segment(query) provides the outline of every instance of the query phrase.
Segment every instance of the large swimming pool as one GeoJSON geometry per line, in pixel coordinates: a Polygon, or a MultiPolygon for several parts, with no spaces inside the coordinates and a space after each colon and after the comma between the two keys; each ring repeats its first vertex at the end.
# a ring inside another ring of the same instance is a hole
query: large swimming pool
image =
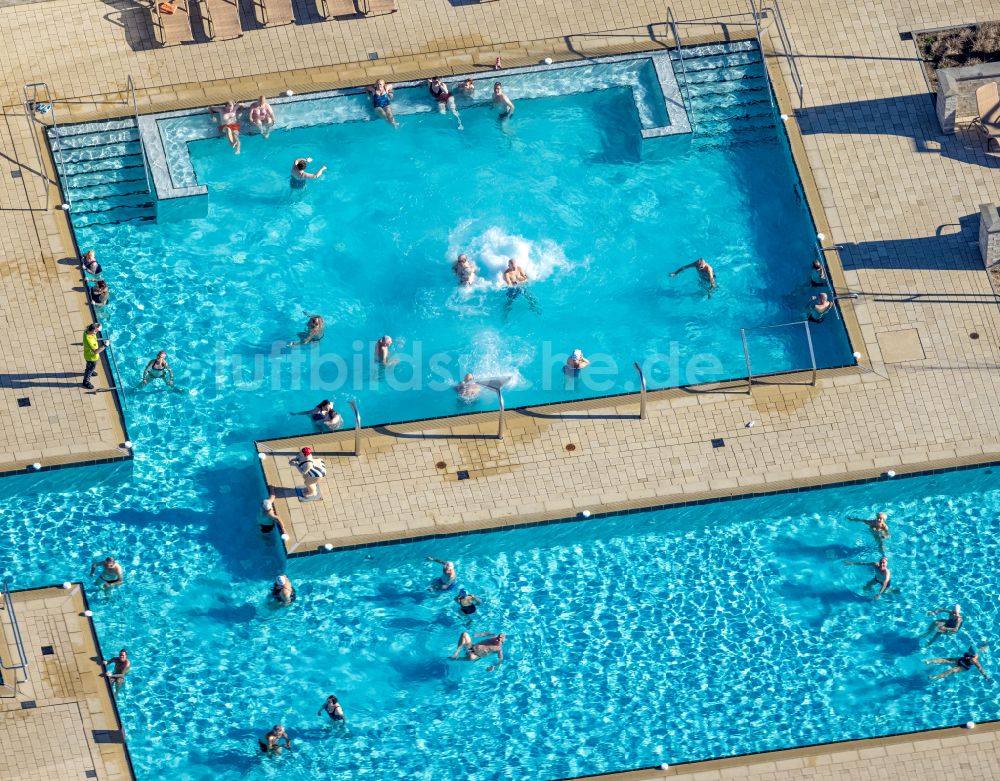
{"type": "MultiPolygon", "coordinates": [[[[65,490],[9,498],[0,565],[22,587],[84,576],[90,557],[112,552],[125,564],[127,584],[110,597],[90,596],[104,651],[127,647],[136,667],[119,703],[139,779],[170,777],[197,780],[353,778],[390,779],[549,779],[1000,718],[998,691],[974,672],[931,683],[923,659],[959,655],[969,642],[994,639],[998,628],[1000,501],[994,470],[987,469],[451,538],[293,559],[285,567],[255,526],[254,470],[222,455],[212,463],[157,467],[165,448],[138,460],[135,480],[86,488],[101,471],[64,471],[65,490]],[[472,629],[508,633],[507,658],[498,670],[447,660],[464,625],[451,599],[424,590],[436,572],[427,555],[455,560],[461,585],[484,599],[472,629]],[[844,560],[873,561],[878,555],[866,527],[846,521],[848,515],[870,516],[888,511],[894,589],[877,602],[861,591],[869,572],[842,566],[844,560]],[[922,649],[929,610],[961,602],[968,631],[922,649]],[[297,749],[279,759],[261,759],[254,740],[276,721],[289,728],[297,749]],[[286,569],[299,591],[291,608],[276,610],[266,600],[269,578],[286,569]],[[330,692],[339,696],[350,721],[341,735],[316,711],[330,692]]],[[[983,656],[988,672],[999,670],[990,652],[983,656]]]]}
{"type": "MultiPolygon", "coordinates": [[[[239,158],[221,140],[191,142],[194,170],[211,191],[206,219],[89,227],[84,197],[73,201],[79,244],[96,249],[113,295],[103,314],[126,384],[135,473],[123,479],[100,468],[7,479],[0,566],[18,588],[85,578],[91,559],[112,553],[125,565],[127,584],[111,596],[91,595],[103,650],[127,646],[136,666],[119,704],[140,779],[317,778],[544,779],[995,717],[996,697],[967,676],[928,687],[915,646],[923,609],[960,597],[976,636],[991,636],[995,619],[997,495],[986,472],[465,537],[294,560],[286,566],[300,594],[290,610],[274,610],[265,599],[269,581],[287,565],[275,543],[261,538],[255,523],[263,490],[251,440],[304,429],[297,412],[324,398],[359,398],[368,423],[462,411],[448,387],[464,370],[512,378],[508,405],[629,390],[631,360],[645,361],[653,386],[739,375],[743,360],[738,328],[796,319],[816,246],[780,128],[775,128],[762,71],[751,57],[705,54],[733,79],[690,81],[696,133],[641,141],[645,121],[628,87],[521,100],[506,125],[481,106],[461,106],[465,130],[429,111],[405,116],[398,132],[380,122],[335,123],[246,138],[239,158]],[[486,600],[474,627],[509,633],[509,658],[499,671],[446,661],[462,627],[452,604],[423,590],[433,574],[425,555],[456,559],[463,584],[486,600]],[[874,606],[856,593],[861,576],[838,565],[841,556],[869,556],[865,537],[842,516],[884,506],[892,512],[898,592],[874,606]],[[558,363],[575,347],[619,362],[604,386],[564,387],[558,363]],[[534,310],[522,296],[509,307],[493,277],[509,255],[533,274],[534,310]],[[289,158],[305,153],[331,165],[331,176],[294,195],[286,188],[289,158]],[[142,365],[159,349],[167,349],[185,394],[138,384],[142,365]],[[701,255],[716,264],[720,289],[707,300],[690,274],[671,280],[665,273],[701,255]],[[448,265],[463,248],[475,256],[488,282],[465,295],[456,290],[448,265]],[[328,333],[318,351],[284,349],[303,323],[302,310],[325,313],[328,333]],[[262,762],[254,740],[278,720],[290,727],[298,749],[262,762]],[[370,343],[385,332],[397,338],[399,375],[373,375],[370,343]],[[329,692],[341,697],[350,721],[347,734],[332,734],[316,710],[329,692]],[[893,696],[870,709],[873,690],[893,696]]],[[[802,346],[774,336],[754,347],[766,369],[802,368],[802,346]]],[[[833,316],[814,329],[821,364],[850,361],[841,323],[833,316]]],[[[74,181],[85,191],[92,175],[77,168],[74,181]]]]}
{"type": "MultiPolygon", "coordinates": [[[[307,409],[328,396],[345,409],[348,398],[357,398],[366,422],[386,422],[453,414],[471,409],[457,400],[453,386],[467,371],[485,379],[505,380],[508,407],[637,390],[634,360],[644,365],[650,388],[696,383],[746,376],[741,329],[746,329],[754,374],[801,369],[810,365],[804,326],[771,327],[801,320],[814,289],[808,274],[817,254],[815,234],[786,142],[769,100],[764,70],[754,50],[689,56],[687,97],[695,132],[644,138],[646,126],[665,121],[647,104],[655,86],[640,72],[634,86],[624,86],[619,67],[593,66],[505,77],[517,113],[503,121],[483,100],[458,99],[464,128],[431,110],[425,87],[400,88],[396,101],[403,127],[395,129],[373,116],[358,94],[280,105],[297,126],[277,129],[268,139],[245,132],[238,157],[223,138],[202,138],[214,132],[207,112],[167,119],[159,126],[170,153],[194,168],[177,174],[181,183],[197,182],[209,188],[207,217],[178,221],[89,226],[93,200],[78,201],[73,212],[80,249],[95,248],[112,292],[103,316],[128,385],[156,350],[166,349],[182,386],[197,389],[214,416],[252,416],[256,436],[289,434],[287,411],[307,409]],[[295,192],[288,185],[291,162],[300,155],[330,166],[325,178],[295,192]],[[316,348],[286,348],[305,326],[304,312],[323,314],[327,335],[316,348]],[[703,256],[714,266],[719,286],[710,298],[691,269],[675,278],[668,275],[703,256]],[[532,279],[522,295],[511,296],[501,282],[507,258],[515,258],[532,279]],[[450,266],[461,251],[480,266],[480,282],[459,289],[450,266]],[[375,371],[374,342],[390,334],[399,364],[385,372],[375,371]],[[562,365],[573,350],[581,349],[593,364],[574,381],[568,383],[562,365]],[[196,137],[187,144],[189,159],[173,150],[179,138],[196,137]]],[[[840,366],[854,362],[838,312],[810,328],[819,366],[840,366]]],[[[485,393],[472,409],[495,405],[485,393]]],[[[480,93],[490,90],[492,78],[478,80],[480,93]]]]}

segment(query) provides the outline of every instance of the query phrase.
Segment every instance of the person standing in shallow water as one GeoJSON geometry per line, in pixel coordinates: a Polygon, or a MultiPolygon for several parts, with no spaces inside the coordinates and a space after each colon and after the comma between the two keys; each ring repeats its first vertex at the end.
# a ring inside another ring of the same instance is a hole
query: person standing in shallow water
{"type": "Polygon", "coordinates": [[[145,386],[150,382],[156,379],[163,379],[166,384],[171,387],[174,385],[174,378],[172,370],[167,361],[167,356],[165,352],[161,350],[157,354],[155,358],[149,361],[144,370],[141,386],[145,386]]]}
{"type": "Polygon", "coordinates": [[[878,562],[844,562],[845,566],[862,566],[874,568],[874,576],[864,587],[865,592],[873,586],[878,585],[881,587],[874,599],[877,601],[889,588],[891,580],[891,573],[888,566],[887,559],[884,555],[878,562]]]}
{"type": "Polygon", "coordinates": [[[856,517],[848,516],[847,520],[853,522],[858,522],[866,524],[870,529],[873,536],[879,548],[880,554],[885,555],[885,542],[890,536],[890,532],[887,523],[887,513],[879,511],[874,519],[867,519],[856,517]]]}
{"type": "Polygon", "coordinates": [[[716,277],[713,267],[702,258],[700,258],[695,261],[685,265],[670,273],[671,278],[675,277],[687,269],[692,268],[697,270],[701,284],[706,288],[709,299],[716,288],[716,277]]]}
{"type": "Polygon", "coordinates": [[[328,168],[324,165],[315,173],[311,173],[306,170],[308,164],[312,162],[313,158],[298,158],[293,163],[290,178],[290,186],[294,189],[301,189],[305,187],[307,180],[315,179],[319,179],[328,168]]]}

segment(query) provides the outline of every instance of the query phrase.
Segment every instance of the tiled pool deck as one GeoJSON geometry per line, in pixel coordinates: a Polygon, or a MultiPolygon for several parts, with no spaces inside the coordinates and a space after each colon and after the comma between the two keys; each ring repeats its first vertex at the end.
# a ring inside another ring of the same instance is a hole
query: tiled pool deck
{"type": "MultiPolygon", "coordinates": [[[[845,284],[858,293],[856,346],[863,354],[862,370],[823,376],[818,386],[760,385],[751,398],[738,392],[665,392],[650,399],[649,420],[634,420],[637,404],[584,403],[508,415],[505,442],[488,439],[495,415],[366,431],[363,458],[329,456],[324,502],[305,505],[288,499],[278,508],[292,519],[289,547],[304,552],[325,541],[340,544],[570,515],[577,509],[647,505],[939,466],[1000,459],[1000,409],[995,401],[1000,339],[998,298],[974,245],[979,204],[1000,201],[1000,155],[988,155],[975,135],[940,136],[913,47],[898,32],[999,17],[1000,9],[965,0],[944,5],[894,0],[874,6],[855,0],[795,0],[782,5],[806,89],[806,106],[793,117],[829,224],[826,241],[840,244],[845,284]]],[[[136,79],[142,111],[186,108],[236,96],[352,86],[385,75],[397,80],[488,66],[499,53],[509,65],[650,46],[647,24],[662,37],[664,8],[659,2],[505,0],[475,6],[436,0],[400,0],[400,13],[374,18],[248,31],[241,40],[158,49],[149,45],[148,8],[53,0],[0,8],[0,97],[8,107],[20,100],[20,84],[45,78],[62,99],[63,122],[125,112],[115,95],[130,72],[136,79]]],[[[88,319],[64,216],[44,206],[31,139],[17,108],[7,108],[0,129],[0,142],[11,172],[0,177],[0,239],[4,241],[6,294],[0,305],[9,332],[0,392],[0,470],[119,456],[124,433],[111,393],[81,393],[79,333],[88,319]]],[[[620,778],[883,778],[999,778],[996,730],[984,728],[847,744],[660,771],[639,771],[620,778]]],[[[128,767],[80,739],[67,698],[54,700],[46,726],[52,739],[36,737],[31,755],[7,749],[38,717],[0,705],[8,726],[0,730],[1,757],[34,756],[13,778],[80,778],[91,768],[109,778],[128,777],[128,767]],[[53,746],[65,747],[67,777],[51,769],[53,746]]],[[[677,18],[690,19],[746,12],[742,3],[687,0],[673,4],[677,18]]],[[[287,488],[295,483],[283,458],[265,461],[269,481],[287,488]]],[[[115,729],[107,713],[88,704],[79,711],[88,729],[115,729]]],[[[319,450],[349,450],[353,434],[308,438],[319,450]]],[[[719,34],[718,26],[681,24],[682,36],[719,34]]],[[[94,673],[70,664],[82,686],[94,673]]],[[[746,25],[729,20],[729,32],[746,33],[746,25]]],[[[280,451],[303,442],[268,443],[280,451]]]]}
{"type": "MultiPolygon", "coordinates": [[[[11,685],[14,674],[8,671],[3,674],[8,686],[0,686],[0,781],[81,781],[89,777],[111,781],[134,781],[134,776],[107,680],[101,677],[100,653],[80,585],[75,583],[69,591],[56,587],[13,592],[13,604],[28,659],[28,682],[19,684],[16,696],[11,685]]],[[[9,611],[0,610],[0,655],[7,666],[16,663],[9,611]]]]}

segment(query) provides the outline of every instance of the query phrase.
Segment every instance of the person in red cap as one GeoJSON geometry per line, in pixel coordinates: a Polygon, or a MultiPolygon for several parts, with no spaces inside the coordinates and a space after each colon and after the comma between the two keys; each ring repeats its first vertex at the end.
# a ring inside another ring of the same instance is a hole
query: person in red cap
{"type": "Polygon", "coordinates": [[[299,455],[289,460],[289,464],[298,470],[304,481],[304,487],[302,491],[302,498],[312,498],[318,496],[318,484],[320,479],[326,476],[326,467],[322,459],[314,458],[312,449],[307,446],[302,448],[299,455]]]}

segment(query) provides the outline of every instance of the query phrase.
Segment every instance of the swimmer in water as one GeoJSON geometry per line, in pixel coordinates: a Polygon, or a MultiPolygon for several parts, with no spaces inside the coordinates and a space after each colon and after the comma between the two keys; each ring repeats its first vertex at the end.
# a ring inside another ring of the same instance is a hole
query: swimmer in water
{"type": "Polygon", "coordinates": [[[707,294],[709,298],[716,287],[716,279],[714,269],[702,257],[695,261],[681,267],[668,275],[672,278],[689,268],[695,268],[698,272],[701,283],[707,287],[707,294]]]}
{"type": "Polygon", "coordinates": [[[826,315],[831,311],[834,305],[833,301],[829,299],[827,293],[823,292],[816,296],[812,297],[812,302],[806,310],[807,319],[811,322],[817,323],[821,323],[826,315]]]}
{"type": "Polygon", "coordinates": [[[372,98],[372,103],[374,111],[394,127],[399,127],[399,123],[395,119],[391,106],[391,102],[393,98],[393,85],[380,78],[373,86],[365,87],[372,98]]]}
{"type": "Polygon", "coordinates": [[[459,255],[452,267],[453,272],[458,279],[459,285],[464,287],[473,285],[476,280],[478,271],[478,267],[464,253],[459,255]]]}
{"type": "Polygon", "coordinates": [[[953,608],[944,608],[927,611],[927,615],[933,617],[938,614],[943,613],[948,614],[946,619],[936,619],[932,621],[928,631],[921,637],[924,638],[931,636],[925,647],[929,647],[938,639],[943,635],[952,635],[957,633],[961,628],[964,622],[964,617],[961,612],[961,608],[959,604],[955,604],[953,608]]]}
{"type": "Polygon", "coordinates": [[[434,591],[444,591],[453,588],[457,580],[457,574],[454,562],[443,560],[428,556],[426,560],[432,562],[438,563],[442,565],[442,574],[432,582],[428,589],[434,591]]]}
{"type": "Polygon", "coordinates": [[[160,350],[155,357],[147,364],[144,371],[141,387],[156,379],[163,379],[168,386],[173,387],[174,383],[174,378],[172,370],[167,361],[167,357],[165,351],[160,350]]]}
{"type": "Polygon", "coordinates": [[[271,597],[283,605],[290,605],[296,599],[296,593],[289,578],[284,575],[278,575],[275,579],[271,589],[271,597]]]}
{"type": "Polygon", "coordinates": [[[125,677],[129,672],[131,668],[131,662],[128,656],[126,649],[121,649],[119,655],[108,660],[103,660],[103,665],[105,669],[103,676],[112,682],[114,693],[116,697],[125,681],[125,677]],[[108,665],[114,665],[113,672],[109,673],[107,669],[108,665]]]}
{"type": "Polygon", "coordinates": [[[953,666],[941,673],[929,676],[930,680],[940,679],[956,673],[968,671],[974,666],[987,681],[992,681],[979,661],[979,653],[987,649],[989,645],[984,643],[977,648],[970,647],[961,657],[953,658],[940,658],[929,660],[924,660],[924,664],[949,664],[953,666]]]}
{"type": "Polygon", "coordinates": [[[509,258],[506,270],[504,271],[503,278],[508,287],[517,287],[529,281],[527,273],[516,262],[514,258],[509,258]]]}
{"type": "Polygon", "coordinates": [[[454,97],[449,91],[447,86],[440,77],[435,77],[427,80],[431,96],[435,99],[439,111],[442,115],[449,111],[453,114],[458,123],[458,129],[462,131],[463,127],[459,113],[457,109],[454,97]]]}
{"type": "Polygon", "coordinates": [[[874,577],[862,589],[866,591],[873,586],[879,585],[880,589],[874,599],[877,601],[881,595],[887,591],[890,585],[891,575],[887,562],[887,558],[884,556],[877,562],[844,562],[845,566],[864,566],[874,568],[874,577]]]}
{"type": "Polygon", "coordinates": [[[307,330],[299,334],[301,340],[287,343],[288,347],[304,345],[314,342],[318,342],[323,338],[325,330],[325,325],[324,318],[318,314],[311,314],[307,311],[303,311],[304,316],[308,317],[307,324],[307,330]]]}
{"type": "Polygon", "coordinates": [[[468,632],[463,632],[460,637],[457,648],[450,658],[457,659],[462,651],[466,651],[465,661],[475,661],[496,654],[498,658],[496,663],[487,667],[487,671],[492,671],[498,668],[503,662],[503,644],[507,636],[502,633],[495,635],[488,632],[478,632],[471,636],[468,632]],[[487,638],[479,642],[474,642],[472,637],[480,637],[487,638]]]}
{"type": "Polygon", "coordinates": [[[890,537],[890,532],[887,523],[887,513],[879,511],[874,519],[867,519],[849,516],[847,518],[848,521],[864,523],[869,527],[882,555],[885,553],[885,540],[890,537]]]}
{"type": "Polygon", "coordinates": [[[109,556],[102,561],[93,561],[90,571],[90,576],[94,578],[97,567],[101,566],[101,571],[98,576],[98,581],[103,589],[108,590],[113,587],[119,586],[123,584],[123,568],[114,558],[109,556]]]}
{"type": "Polygon", "coordinates": [[[307,411],[289,413],[295,415],[309,415],[314,424],[320,429],[328,431],[335,431],[340,429],[343,424],[342,416],[335,410],[332,402],[328,400],[322,400],[317,406],[307,411]]]}
{"type": "Polygon", "coordinates": [[[87,275],[98,277],[102,275],[103,270],[96,258],[94,250],[90,250],[81,257],[81,264],[87,275]]]}
{"type": "Polygon", "coordinates": [[[501,83],[498,81],[494,84],[491,104],[492,108],[501,109],[500,118],[508,118],[512,116],[514,112],[514,104],[503,91],[501,83]]]}
{"type": "Polygon", "coordinates": [[[239,118],[245,108],[243,104],[229,100],[225,105],[211,106],[207,109],[213,118],[218,115],[217,123],[220,136],[226,135],[231,146],[236,154],[240,154],[240,129],[239,118]]]}
{"type": "Polygon", "coordinates": [[[482,389],[480,385],[476,382],[473,374],[467,373],[461,382],[457,384],[455,388],[456,392],[461,399],[465,401],[471,401],[477,398],[480,394],[482,389]]]}
{"type": "Polygon", "coordinates": [[[266,535],[271,533],[277,525],[280,534],[284,534],[284,525],[282,520],[274,507],[275,495],[273,489],[270,489],[269,496],[262,501],[262,516],[259,521],[260,530],[262,534],[266,535]]]}
{"type": "Polygon", "coordinates": [[[271,106],[267,101],[265,96],[261,95],[258,99],[251,107],[249,113],[249,120],[258,130],[264,138],[268,138],[271,131],[275,125],[276,119],[274,112],[271,106]]]}
{"type": "Polygon", "coordinates": [[[470,616],[476,612],[477,608],[483,601],[477,596],[471,594],[466,590],[461,588],[454,600],[458,605],[461,612],[466,616],[470,616]]]}
{"type": "Polygon", "coordinates": [[[460,88],[461,92],[467,97],[473,97],[475,92],[475,83],[471,78],[467,78],[461,83],[460,88]]]}
{"type": "Polygon", "coordinates": [[[272,753],[276,755],[280,755],[282,751],[282,747],[278,744],[283,740],[285,744],[284,748],[291,750],[291,744],[289,736],[282,725],[275,725],[265,736],[263,740],[258,740],[258,744],[262,753],[272,753]]]}
{"type": "Polygon", "coordinates": [[[338,722],[343,723],[346,721],[343,709],[339,702],[337,697],[333,695],[329,695],[320,709],[317,714],[326,713],[333,722],[338,722]]]}
{"type": "Polygon", "coordinates": [[[375,361],[377,365],[388,366],[396,362],[391,360],[389,356],[389,349],[393,343],[392,337],[385,335],[375,343],[375,361]]]}
{"type": "Polygon", "coordinates": [[[575,376],[579,374],[580,370],[590,365],[590,361],[584,356],[582,350],[576,349],[568,358],[564,367],[565,373],[575,376]]]}
{"type": "Polygon", "coordinates": [[[813,261],[810,273],[810,282],[813,287],[829,287],[829,280],[825,269],[821,261],[817,259],[813,261]]]}
{"type": "Polygon", "coordinates": [[[110,292],[106,281],[100,278],[89,291],[92,303],[95,308],[102,308],[109,302],[110,292]]]}
{"type": "Polygon", "coordinates": [[[307,180],[314,179],[319,179],[328,168],[324,165],[315,173],[311,173],[306,170],[307,165],[314,160],[311,158],[299,158],[294,161],[291,171],[290,178],[290,184],[293,189],[301,189],[305,187],[307,180]]]}

